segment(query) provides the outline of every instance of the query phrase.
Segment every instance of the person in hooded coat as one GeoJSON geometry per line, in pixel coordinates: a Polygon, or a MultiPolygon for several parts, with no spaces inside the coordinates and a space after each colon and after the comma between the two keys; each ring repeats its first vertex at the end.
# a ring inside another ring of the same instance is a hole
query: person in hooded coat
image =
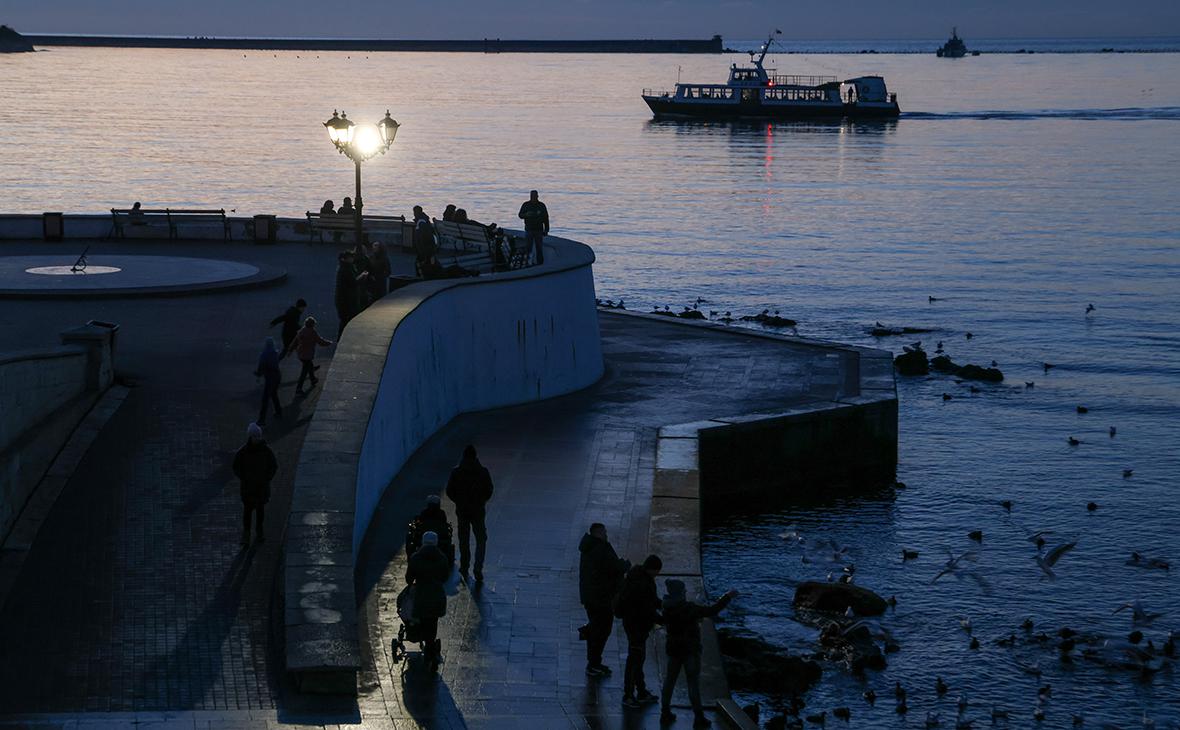
{"type": "Polygon", "coordinates": [[[624,707],[634,709],[658,699],[646,686],[643,668],[646,658],[647,640],[655,625],[664,621],[660,613],[661,605],[655,581],[662,568],[662,560],[655,554],[647,556],[642,565],[632,567],[627,573],[616,601],[615,615],[622,619],[628,645],[628,651],[624,674],[624,707]]]}
{"type": "Polygon", "coordinates": [[[488,470],[480,463],[474,445],[468,444],[464,450],[459,464],[452,469],[446,489],[446,494],[456,506],[458,541],[460,553],[460,574],[466,582],[468,569],[471,564],[470,534],[475,533],[474,577],[477,582],[482,582],[487,540],[486,523],[486,505],[493,495],[494,487],[488,470]]]}
{"type": "Polygon", "coordinates": [[[274,415],[281,418],[282,410],[278,397],[278,391],[281,379],[281,371],[279,365],[280,357],[273,338],[267,337],[256,368],[255,375],[264,379],[264,384],[259,415],[256,423],[260,426],[265,426],[268,406],[273,403],[274,415]]]}
{"type": "Polygon", "coordinates": [[[703,712],[699,683],[701,650],[700,620],[717,616],[738,593],[732,589],[713,604],[707,607],[687,600],[685,584],[681,580],[670,579],[665,582],[667,592],[662,603],[664,621],[666,628],[666,652],[668,659],[667,669],[661,695],[661,724],[675,723],[675,716],[671,711],[671,700],[676,682],[682,670],[685,674],[689,697],[694,713],[694,728],[710,727],[710,722],[703,712]]]}
{"type": "Polygon", "coordinates": [[[586,673],[591,676],[605,676],[611,674],[611,669],[602,663],[602,654],[613,627],[613,613],[612,602],[625,572],[629,567],[628,563],[619,557],[609,542],[606,527],[601,523],[593,523],[580,542],[579,596],[587,615],[588,623],[578,631],[587,644],[587,664],[586,673]]]}
{"type": "Polygon", "coordinates": [[[298,333],[300,326],[300,321],[307,304],[304,299],[299,298],[293,306],[287,308],[283,314],[271,320],[270,325],[282,324],[281,337],[283,348],[280,354],[280,359],[288,354],[292,349],[294,340],[298,333]]]}
{"type": "Polygon", "coordinates": [[[429,657],[436,660],[441,656],[441,641],[437,638],[438,620],[446,614],[447,597],[444,586],[450,575],[451,562],[438,548],[438,534],[428,531],[422,535],[422,546],[409,558],[406,576],[406,584],[415,586],[413,613],[413,618],[421,624],[421,635],[429,657]]]}
{"type": "Polygon", "coordinates": [[[270,496],[270,484],[277,472],[277,459],[263,437],[261,428],[255,423],[251,423],[247,430],[247,442],[236,452],[232,465],[233,474],[240,480],[240,495],[243,506],[243,521],[241,543],[244,547],[249,545],[251,528],[251,512],[256,515],[256,530],[259,543],[265,542],[264,527],[265,506],[270,496]]]}

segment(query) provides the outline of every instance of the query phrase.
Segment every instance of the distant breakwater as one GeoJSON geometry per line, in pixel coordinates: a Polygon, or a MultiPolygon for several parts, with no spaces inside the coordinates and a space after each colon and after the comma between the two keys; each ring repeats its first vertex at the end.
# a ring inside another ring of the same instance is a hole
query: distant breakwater
{"type": "Polygon", "coordinates": [[[92,47],[303,51],[408,52],[537,53],[633,53],[720,54],[723,50],[722,37],[714,36],[709,40],[677,39],[587,40],[510,40],[494,39],[458,40],[317,39],[269,38],[166,37],[60,35],[24,35],[27,40],[37,46],[69,46],[92,47]]]}

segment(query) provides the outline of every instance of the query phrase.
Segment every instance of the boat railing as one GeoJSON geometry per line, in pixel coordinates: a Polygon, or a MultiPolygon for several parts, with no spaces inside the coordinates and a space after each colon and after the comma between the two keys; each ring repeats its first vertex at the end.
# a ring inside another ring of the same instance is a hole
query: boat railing
{"type": "Polygon", "coordinates": [[[654,89],[646,88],[642,90],[642,96],[655,97],[671,97],[675,96],[676,91],[665,89],[654,89]]]}
{"type": "Polygon", "coordinates": [[[769,84],[775,86],[808,86],[813,87],[836,82],[838,77],[832,76],[798,75],[784,75],[772,74],[768,76],[769,84]]]}

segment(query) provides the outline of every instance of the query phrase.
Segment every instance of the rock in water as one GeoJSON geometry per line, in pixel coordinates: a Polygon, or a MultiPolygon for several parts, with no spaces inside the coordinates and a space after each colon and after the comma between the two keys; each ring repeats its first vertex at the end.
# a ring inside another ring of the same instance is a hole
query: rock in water
{"type": "Polygon", "coordinates": [[[883,614],[887,607],[887,602],[874,592],[862,586],[849,583],[832,583],[813,581],[804,581],[797,586],[793,602],[795,606],[809,609],[844,614],[850,607],[857,616],[874,616],[883,614]]]}
{"type": "Polygon", "coordinates": [[[718,633],[719,645],[724,658],[727,679],[734,688],[783,696],[803,694],[821,678],[822,670],[818,663],[782,653],[756,639],[723,631],[718,633]]]}
{"type": "Polygon", "coordinates": [[[989,382],[1001,382],[1004,378],[1003,373],[998,368],[988,367],[987,368],[971,364],[967,364],[958,369],[955,374],[959,377],[966,379],[977,380],[989,382]]]}
{"type": "Polygon", "coordinates": [[[32,52],[36,49],[22,36],[13,29],[5,25],[0,25],[0,53],[32,52]]]}
{"type": "Polygon", "coordinates": [[[910,376],[925,375],[929,373],[930,369],[928,357],[925,352],[919,349],[916,349],[907,351],[896,357],[894,361],[895,367],[901,375],[910,376]]]}

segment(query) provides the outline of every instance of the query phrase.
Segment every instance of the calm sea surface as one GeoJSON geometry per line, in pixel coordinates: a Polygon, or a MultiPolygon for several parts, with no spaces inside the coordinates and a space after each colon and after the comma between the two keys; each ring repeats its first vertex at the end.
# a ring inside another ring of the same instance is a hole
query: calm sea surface
{"type": "Polygon", "coordinates": [[[308,53],[58,49],[0,58],[0,210],[100,211],[140,199],[147,207],[196,205],[293,215],[351,193],[352,166],[331,148],[320,122],[340,107],[359,120],[377,121],[387,108],[404,125],[390,154],[364,165],[367,211],[405,214],[416,203],[436,214],[452,201],[480,220],[511,223],[529,188],[540,188],[557,232],[587,241],[596,248],[599,295],[641,309],[707,299],[702,309],[747,314],[769,308],[799,321],[798,333],[900,350],[904,340],[942,341],[955,360],[999,364],[1007,379],[974,392],[944,376],[899,380],[902,491],[726,523],[706,540],[706,569],[716,591],[733,585],[744,592],[725,623],[796,653],[814,647],[815,631],[795,621],[789,604],[796,581],[823,577],[832,567],[802,561],[803,552],[779,537],[787,529],[846,545],[859,582],[899,601],[882,622],[901,644],[888,669],[861,682],[834,666],[807,699],[812,711],[848,704],[857,727],[901,725],[889,688],[899,680],[909,689],[911,727],[932,710],[952,725],[960,693],[981,725],[994,705],[1009,710],[1013,727],[1031,726],[1038,685],[1052,684],[1043,727],[1070,727],[1072,713],[1126,727],[1180,722],[1180,677],[1170,668],[1151,676],[1058,659],[1052,645],[1028,645],[1018,625],[1028,616],[1049,634],[1064,626],[1123,637],[1133,628],[1129,611],[1111,612],[1131,599],[1164,616],[1142,630],[1159,647],[1180,613],[1180,54],[990,55],[953,61],[926,55],[792,55],[777,59],[781,73],[885,76],[906,113],[892,125],[654,123],[638,96],[640,89],[687,81],[723,81],[731,57],[308,53]],[[1053,530],[1049,545],[1078,541],[1056,566],[1057,580],[1042,579],[1024,530],[1053,530]],[[952,576],[930,584],[947,556],[971,549],[991,589],[952,576]],[[935,328],[932,334],[874,341],[865,329],[874,322],[935,328]],[[1157,572],[1123,565],[1132,549],[1170,560],[1177,569],[1157,572]],[[962,617],[970,617],[982,647],[970,651],[962,617]],[[859,697],[868,686],[882,695],[873,709],[859,697]],[[943,700],[933,690],[938,675],[953,688],[943,700]],[[902,547],[920,551],[919,559],[902,564],[902,547]],[[994,644],[1015,630],[1015,648],[994,644]],[[966,536],[977,528],[985,534],[980,546],[966,536]]]}

